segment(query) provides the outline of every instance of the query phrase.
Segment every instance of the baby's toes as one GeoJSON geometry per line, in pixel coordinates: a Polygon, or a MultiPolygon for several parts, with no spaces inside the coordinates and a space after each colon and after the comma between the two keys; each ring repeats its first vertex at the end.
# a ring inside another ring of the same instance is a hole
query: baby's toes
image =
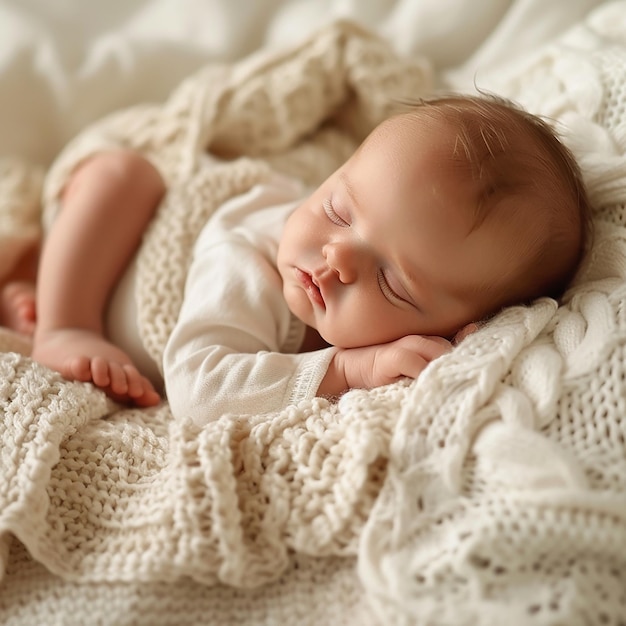
{"type": "Polygon", "coordinates": [[[133,402],[134,402],[136,406],[144,408],[158,405],[161,401],[161,396],[156,392],[152,386],[146,383],[143,394],[140,396],[133,398],[133,402]]]}
{"type": "Polygon", "coordinates": [[[36,317],[36,305],[33,299],[25,297],[19,304],[19,315],[23,318],[31,321],[35,321],[36,317]]]}
{"type": "Polygon", "coordinates": [[[104,388],[110,387],[111,382],[110,371],[110,365],[108,361],[101,357],[97,356],[91,359],[91,380],[97,387],[104,388]]]}
{"type": "Polygon", "coordinates": [[[144,407],[153,406],[159,403],[161,399],[159,394],[155,390],[149,380],[145,377],[132,365],[126,365],[124,368],[126,372],[128,385],[128,395],[135,403],[138,406],[144,407]]]}
{"type": "Polygon", "coordinates": [[[67,359],[63,368],[61,368],[60,372],[65,378],[82,382],[91,382],[92,378],[91,365],[91,359],[85,356],[72,356],[67,359]]]}
{"type": "Polygon", "coordinates": [[[145,387],[144,378],[140,373],[135,366],[128,364],[123,366],[125,376],[127,383],[127,394],[132,399],[139,397],[144,393],[145,387]]]}
{"type": "Polygon", "coordinates": [[[127,380],[127,375],[124,366],[116,362],[110,362],[108,365],[110,381],[109,387],[113,393],[123,396],[129,393],[129,386],[127,380]]]}

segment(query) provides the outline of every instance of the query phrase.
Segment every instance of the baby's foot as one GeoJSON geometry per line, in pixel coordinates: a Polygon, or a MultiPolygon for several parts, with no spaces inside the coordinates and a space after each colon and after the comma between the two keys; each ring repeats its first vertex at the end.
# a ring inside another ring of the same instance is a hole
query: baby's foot
{"type": "Polygon", "coordinates": [[[23,281],[16,281],[5,284],[0,291],[0,325],[22,334],[32,336],[35,330],[36,316],[36,310],[35,287],[34,283],[23,281]]]}
{"type": "Polygon", "coordinates": [[[158,404],[161,398],[149,380],[139,372],[130,359],[124,352],[95,332],[73,329],[62,329],[36,334],[32,355],[35,360],[57,371],[66,379],[92,383],[106,392],[110,397],[119,402],[129,402],[144,407],[158,404]]]}

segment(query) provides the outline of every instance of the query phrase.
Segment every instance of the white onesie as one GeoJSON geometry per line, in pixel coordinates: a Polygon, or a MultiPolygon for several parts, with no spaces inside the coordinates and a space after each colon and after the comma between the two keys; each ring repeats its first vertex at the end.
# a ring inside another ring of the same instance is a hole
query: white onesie
{"type": "MultiPolygon", "coordinates": [[[[304,324],[292,315],[283,298],[281,279],[276,267],[278,242],[287,218],[306,192],[299,182],[276,174],[270,181],[228,201],[217,210],[202,230],[195,244],[192,263],[187,277],[183,303],[177,322],[164,350],[163,371],[166,391],[174,416],[180,419],[190,418],[200,424],[219,418],[224,413],[257,414],[276,410],[314,396],[327,370],[334,348],[298,354],[306,329],[304,324]]],[[[113,295],[107,320],[107,333],[159,387],[162,382],[158,370],[139,341],[133,292],[136,270],[133,262],[113,295]]]]}

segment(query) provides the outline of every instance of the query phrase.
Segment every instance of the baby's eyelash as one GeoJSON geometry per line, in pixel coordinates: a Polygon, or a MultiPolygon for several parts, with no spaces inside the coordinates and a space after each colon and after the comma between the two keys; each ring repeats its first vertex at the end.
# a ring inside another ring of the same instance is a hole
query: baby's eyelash
{"type": "Polygon", "coordinates": [[[389,299],[397,301],[404,301],[401,297],[393,291],[389,285],[382,269],[378,269],[378,282],[381,290],[385,296],[389,299]]]}
{"type": "Polygon", "coordinates": [[[329,198],[322,201],[322,206],[328,218],[335,224],[339,226],[348,226],[348,223],[339,216],[335,211],[329,198]]]}

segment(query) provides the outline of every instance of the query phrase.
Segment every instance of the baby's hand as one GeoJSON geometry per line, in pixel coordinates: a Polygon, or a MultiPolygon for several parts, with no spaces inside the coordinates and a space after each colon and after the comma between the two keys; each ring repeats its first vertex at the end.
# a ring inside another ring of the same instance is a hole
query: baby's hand
{"type": "Polygon", "coordinates": [[[362,388],[369,389],[394,382],[403,378],[416,378],[431,361],[451,350],[452,346],[450,342],[440,337],[432,336],[409,335],[389,343],[350,349],[341,349],[336,352],[318,389],[318,395],[337,396],[352,388],[362,388]]]}
{"type": "Polygon", "coordinates": [[[449,351],[452,346],[448,340],[435,336],[409,335],[389,343],[344,351],[346,362],[346,379],[349,388],[359,387],[367,389],[391,383],[403,378],[417,378],[430,362],[449,351]]]}

